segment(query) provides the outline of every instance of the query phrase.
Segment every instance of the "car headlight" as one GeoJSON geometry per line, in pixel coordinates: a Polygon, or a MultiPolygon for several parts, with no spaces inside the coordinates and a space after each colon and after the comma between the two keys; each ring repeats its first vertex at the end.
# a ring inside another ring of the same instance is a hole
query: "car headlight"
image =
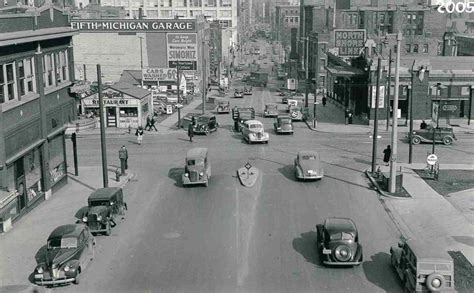
{"type": "Polygon", "coordinates": [[[65,273],[66,272],[70,271],[70,269],[69,265],[66,265],[64,268],[65,273]]]}
{"type": "Polygon", "coordinates": [[[434,288],[438,288],[440,287],[442,282],[441,281],[439,278],[436,278],[432,280],[431,284],[434,288]]]}
{"type": "Polygon", "coordinates": [[[44,270],[43,267],[38,267],[37,270],[38,273],[41,274],[45,271],[44,270]]]}
{"type": "Polygon", "coordinates": [[[184,176],[187,177],[190,175],[187,173],[185,173],[184,176]]]}
{"type": "Polygon", "coordinates": [[[200,174],[199,172],[199,176],[203,176],[204,175],[202,171],[200,174]]]}
{"type": "Polygon", "coordinates": [[[87,220],[87,217],[83,217],[82,220],[83,222],[87,222],[88,218],[87,220]]]}
{"type": "Polygon", "coordinates": [[[102,220],[102,216],[100,214],[97,218],[98,221],[101,221],[102,220]]]}
{"type": "Polygon", "coordinates": [[[53,269],[56,269],[57,268],[57,264],[55,263],[53,263],[52,266],[53,269]]]}

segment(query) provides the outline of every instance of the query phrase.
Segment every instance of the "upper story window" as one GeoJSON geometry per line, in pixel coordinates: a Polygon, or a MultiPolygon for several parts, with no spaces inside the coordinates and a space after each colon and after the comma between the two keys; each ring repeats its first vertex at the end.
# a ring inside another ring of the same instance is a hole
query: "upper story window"
{"type": "Polygon", "coordinates": [[[232,17],[232,11],[228,10],[223,10],[219,12],[221,18],[222,17],[232,17]]]}
{"type": "Polygon", "coordinates": [[[34,61],[33,56],[25,59],[18,61],[18,79],[20,87],[20,96],[23,96],[27,94],[32,92],[36,92],[36,89],[34,61]]]}
{"type": "Polygon", "coordinates": [[[55,85],[54,76],[53,77],[54,67],[54,59],[53,54],[45,54],[43,57],[43,83],[45,88],[55,85]]]}
{"type": "Polygon", "coordinates": [[[160,11],[161,17],[168,18],[172,17],[172,10],[162,10],[160,11]]]}
{"type": "Polygon", "coordinates": [[[202,5],[202,1],[200,0],[189,0],[189,7],[201,7],[202,5]]]}
{"type": "Polygon", "coordinates": [[[16,76],[15,67],[15,62],[0,65],[0,103],[5,103],[9,101],[14,100],[18,98],[18,93],[17,93],[15,77],[16,76]]]}
{"type": "Polygon", "coordinates": [[[43,59],[43,79],[44,87],[47,88],[69,80],[69,71],[67,51],[63,50],[58,52],[44,54],[43,59]]]}
{"type": "Polygon", "coordinates": [[[232,5],[232,0],[220,0],[220,6],[225,7],[231,7],[232,5]]]}
{"type": "Polygon", "coordinates": [[[174,7],[186,7],[186,0],[175,0],[173,1],[174,7]]]}
{"type": "Polygon", "coordinates": [[[65,50],[64,50],[54,54],[58,57],[56,57],[58,60],[58,66],[56,70],[56,74],[58,83],[67,81],[69,80],[68,59],[67,51],[65,50]]]}
{"type": "Polygon", "coordinates": [[[217,0],[203,0],[204,2],[204,6],[211,7],[216,7],[216,4],[217,0]]]}
{"type": "Polygon", "coordinates": [[[172,0],[160,0],[160,7],[172,7],[172,0]]]}

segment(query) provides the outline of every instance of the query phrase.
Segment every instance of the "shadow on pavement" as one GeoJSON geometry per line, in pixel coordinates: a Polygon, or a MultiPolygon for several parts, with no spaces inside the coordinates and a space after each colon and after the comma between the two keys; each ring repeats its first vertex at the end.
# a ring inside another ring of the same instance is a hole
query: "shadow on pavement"
{"type": "Polygon", "coordinates": [[[367,185],[363,185],[356,183],[348,181],[343,179],[337,178],[333,176],[328,175],[324,175],[325,178],[328,178],[342,182],[365,189],[366,189],[372,190],[372,188],[367,185]]]}
{"type": "Polygon", "coordinates": [[[318,266],[320,265],[320,261],[317,250],[316,246],[317,234],[315,231],[308,231],[310,232],[301,233],[301,237],[294,239],[292,243],[294,249],[304,257],[308,262],[318,266]]]}
{"type": "Polygon", "coordinates": [[[297,182],[295,175],[294,165],[285,165],[277,170],[285,177],[289,180],[295,182],[297,182]]]}
{"type": "Polygon", "coordinates": [[[390,263],[390,256],[388,253],[380,252],[370,257],[372,258],[366,261],[362,264],[365,275],[368,281],[369,281],[385,291],[386,292],[402,292],[399,284],[395,278],[395,273],[390,263]],[[391,277],[387,278],[387,274],[391,275],[391,277]]]}
{"type": "Polygon", "coordinates": [[[175,182],[175,186],[179,187],[183,187],[181,177],[185,170],[184,168],[171,168],[169,171],[168,176],[169,178],[174,180],[175,182]]]}
{"type": "Polygon", "coordinates": [[[458,242],[464,244],[468,246],[474,247],[474,237],[468,236],[452,236],[453,239],[458,242]]]}
{"type": "Polygon", "coordinates": [[[73,174],[68,172],[68,179],[72,180],[76,182],[93,191],[97,190],[96,189],[96,188],[85,183],[77,179],[73,174]]]}

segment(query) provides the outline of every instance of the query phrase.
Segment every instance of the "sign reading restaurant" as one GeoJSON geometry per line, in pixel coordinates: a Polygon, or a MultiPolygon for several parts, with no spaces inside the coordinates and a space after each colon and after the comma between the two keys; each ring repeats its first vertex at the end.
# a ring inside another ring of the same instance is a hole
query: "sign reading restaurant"
{"type": "Polygon", "coordinates": [[[366,38],[366,33],[365,29],[334,29],[335,37],[335,46],[338,50],[338,56],[356,56],[360,55],[360,52],[364,49],[366,38]]]}
{"type": "Polygon", "coordinates": [[[158,20],[154,19],[144,20],[131,19],[111,20],[101,20],[80,19],[76,20],[71,20],[71,28],[80,30],[86,32],[160,32],[196,32],[196,20],[192,19],[180,20],[158,20]]]}

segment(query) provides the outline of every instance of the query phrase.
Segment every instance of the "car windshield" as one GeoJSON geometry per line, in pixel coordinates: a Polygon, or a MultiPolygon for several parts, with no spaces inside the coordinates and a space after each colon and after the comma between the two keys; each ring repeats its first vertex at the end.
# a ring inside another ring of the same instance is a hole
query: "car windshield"
{"type": "Polygon", "coordinates": [[[279,121],[280,119],[280,123],[284,124],[291,123],[291,119],[289,118],[280,118],[279,121]]]}
{"type": "Polygon", "coordinates": [[[240,119],[252,119],[253,117],[252,118],[252,113],[250,112],[242,112],[242,111],[239,113],[240,119]]]}
{"type": "Polygon", "coordinates": [[[197,120],[197,122],[203,123],[207,123],[209,120],[209,118],[207,117],[198,117],[197,120]]]}
{"type": "Polygon", "coordinates": [[[277,106],[275,105],[267,105],[267,107],[266,105],[267,109],[272,110],[277,108],[277,106]]]}
{"type": "Polygon", "coordinates": [[[110,201],[108,200],[95,200],[90,202],[90,206],[108,206],[110,201]]]}
{"type": "Polygon", "coordinates": [[[250,124],[249,127],[251,129],[261,129],[262,127],[262,125],[258,124],[250,124]]]}
{"type": "Polygon", "coordinates": [[[351,240],[355,237],[350,233],[342,232],[338,233],[335,233],[330,236],[330,240],[351,240]]]}
{"type": "Polygon", "coordinates": [[[50,249],[58,249],[77,248],[77,238],[58,238],[56,239],[52,239],[48,241],[48,245],[47,248],[50,249]]]}
{"type": "Polygon", "coordinates": [[[303,155],[302,158],[302,160],[317,160],[317,157],[314,155],[303,155]]]}
{"type": "Polygon", "coordinates": [[[191,159],[187,161],[187,165],[190,166],[203,166],[204,164],[204,159],[200,158],[198,159],[191,159]]]}
{"type": "Polygon", "coordinates": [[[227,106],[229,104],[226,102],[219,102],[219,105],[223,106],[227,106]]]}

